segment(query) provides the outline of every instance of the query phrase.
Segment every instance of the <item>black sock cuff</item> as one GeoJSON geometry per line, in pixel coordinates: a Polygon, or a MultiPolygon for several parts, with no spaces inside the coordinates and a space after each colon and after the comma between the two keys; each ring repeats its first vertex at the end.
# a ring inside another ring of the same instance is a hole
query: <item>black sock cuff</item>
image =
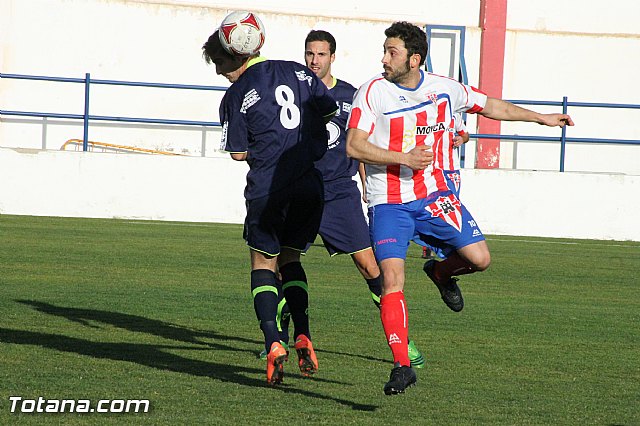
{"type": "Polygon", "coordinates": [[[296,281],[307,282],[307,278],[304,270],[300,262],[292,262],[287,264],[280,268],[280,272],[282,276],[282,282],[285,283],[292,281],[296,281]]]}
{"type": "Polygon", "coordinates": [[[251,271],[251,287],[252,291],[257,288],[263,286],[272,286],[277,288],[276,283],[276,276],[274,272],[270,270],[266,269],[260,269],[251,271]]]}
{"type": "Polygon", "coordinates": [[[379,275],[378,277],[370,279],[366,279],[366,281],[368,285],[370,288],[375,287],[382,286],[382,275],[379,275]]]}

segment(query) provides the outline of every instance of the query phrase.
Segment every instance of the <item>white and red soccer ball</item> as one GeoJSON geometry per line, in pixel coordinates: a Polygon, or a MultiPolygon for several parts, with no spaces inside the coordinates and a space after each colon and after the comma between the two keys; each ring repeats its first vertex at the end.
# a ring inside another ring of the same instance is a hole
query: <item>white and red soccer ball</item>
{"type": "Polygon", "coordinates": [[[252,55],[258,52],[263,45],[265,40],[265,29],[263,24],[259,17],[252,12],[242,11],[235,11],[226,16],[220,25],[219,32],[220,41],[224,49],[231,54],[245,56],[252,55]]]}

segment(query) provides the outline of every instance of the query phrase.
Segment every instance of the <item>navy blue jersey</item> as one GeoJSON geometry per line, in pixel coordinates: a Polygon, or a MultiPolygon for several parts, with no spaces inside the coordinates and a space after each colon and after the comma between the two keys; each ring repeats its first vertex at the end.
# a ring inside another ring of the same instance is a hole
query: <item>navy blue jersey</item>
{"type": "Polygon", "coordinates": [[[327,149],[327,134],[324,117],[336,112],[336,103],[321,80],[305,66],[294,62],[274,60],[263,60],[252,65],[229,87],[220,105],[220,117],[222,124],[221,150],[232,153],[247,153],[247,161],[250,167],[244,196],[247,200],[263,197],[287,186],[314,167],[314,162],[322,157],[327,149]]]}
{"type": "Polygon", "coordinates": [[[336,78],[336,83],[330,91],[338,106],[338,112],[326,126],[329,134],[328,147],[327,152],[323,158],[316,162],[316,167],[322,172],[324,182],[332,181],[341,178],[351,178],[357,173],[359,162],[348,157],[346,153],[346,132],[347,122],[351,108],[352,99],[356,89],[350,84],[336,78]]]}

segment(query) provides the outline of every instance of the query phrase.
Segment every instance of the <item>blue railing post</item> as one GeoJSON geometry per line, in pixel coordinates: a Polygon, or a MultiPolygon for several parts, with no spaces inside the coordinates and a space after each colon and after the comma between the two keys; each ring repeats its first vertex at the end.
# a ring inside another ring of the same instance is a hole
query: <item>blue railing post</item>
{"type": "MultiPolygon", "coordinates": [[[[560,166],[560,172],[564,172],[565,155],[566,145],[566,126],[561,127],[561,135],[560,166]]],[[[568,97],[564,95],[562,104],[563,108],[563,114],[567,114],[568,108],[568,97]]]]}
{"type": "Polygon", "coordinates": [[[88,138],[89,116],[89,104],[90,82],[90,73],[85,73],[85,97],[84,114],[83,121],[84,119],[83,128],[83,151],[88,151],[88,138]]]}

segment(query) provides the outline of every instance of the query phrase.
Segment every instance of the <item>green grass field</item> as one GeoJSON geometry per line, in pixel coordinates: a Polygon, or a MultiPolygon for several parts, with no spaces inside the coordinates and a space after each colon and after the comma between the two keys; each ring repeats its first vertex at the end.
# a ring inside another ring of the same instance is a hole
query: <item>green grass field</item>
{"type": "Polygon", "coordinates": [[[314,246],[304,261],[310,284],[312,331],[321,371],[312,379],[302,378],[292,360],[286,365],[284,386],[271,389],[264,384],[265,365],[255,357],[262,343],[249,289],[248,253],[238,225],[31,217],[2,215],[0,225],[0,424],[301,424],[371,424],[638,425],[640,419],[640,243],[488,236],[494,264],[487,272],[461,278],[466,304],[461,314],[449,311],[423,273],[419,247],[413,246],[408,257],[406,294],[410,316],[410,334],[428,359],[426,367],[418,371],[418,385],[400,396],[388,397],[381,392],[392,365],[378,315],[365,284],[348,257],[329,258],[323,248],[314,246]],[[153,408],[147,414],[10,414],[10,395],[31,399],[150,399],[153,408]]]}

